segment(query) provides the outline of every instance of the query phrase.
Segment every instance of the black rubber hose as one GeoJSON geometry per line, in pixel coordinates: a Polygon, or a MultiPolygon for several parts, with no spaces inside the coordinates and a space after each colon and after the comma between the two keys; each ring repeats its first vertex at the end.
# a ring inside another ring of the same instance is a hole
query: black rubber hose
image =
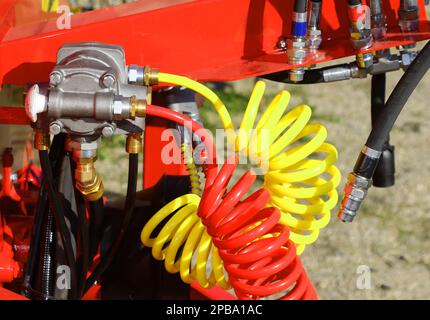
{"type": "Polygon", "coordinates": [[[36,272],[37,258],[38,260],[39,256],[40,249],[39,244],[42,238],[42,231],[45,218],[47,210],[47,206],[48,200],[46,190],[43,183],[42,184],[39,193],[38,200],[35,212],[35,221],[33,227],[28,260],[26,265],[23,283],[24,290],[23,293],[26,297],[28,294],[27,289],[34,286],[34,280],[36,272]]]}
{"type": "Polygon", "coordinates": [[[372,127],[376,126],[376,121],[379,115],[385,106],[386,79],[386,75],[387,74],[383,73],[372,76],[371,81],[371,117],[372,127]]]}
{"type": "Polygon", "coordinates": [[[104,207],[103,198],[99,198],[98,200],[94,201],[88,201],[89,223],[89,261],[91,262],[98,251],[103,232],[104,214],[104,207]]]}
{"type": "Polygon", "coordinates": [[[362,1],[360,0],[348,0],[348,5],[353,6],[361,5],[362,3],[362,1]]]}
{"type": "Polygon", "coordinates": [[[394,124],[413,91],[414,91],[430,67],[430,40],[420,52],[406,71],[398,83],[387,101],[383,110],[378,117],[372,130],[367,140],[366,145],[368,147],[378,151],[382,151],[385,143],[394,124]]]}
{"type": "Polygon", "coordinates": [[[95,269],[86,282],[85,292],[94,284],[108,267],[111,263],[121,244],[125,233],[130,223],[134,207],[136,195],[137,182],[138,174],[138,154],[129,154],[129,165],[128,180],[127,193],[125,203],[123,220],[120,229],[116,238],[114,242],[108,251],[105,258],[102,257],[102,259],[95,269]]]}
{"type": "MultiPolygon", "coordinates": [[[[42,241],[42,233],[45,233],[44,229],[47,216],[50,214],[48,207],[48,196],[46,190],[44,181],[43,180],[39,192],[37,204],[35,212],[35,222],[32,231],[32,235],[29,253],[29,257],[26,265],[23,283],[24,290],[22,294],[27,295],[26,289],[30,288],[34,288],[34,291],[38,292],[38,296],[42,297],[42,291],[44,291],[41,286],[41,281],[39,281],[39,288],[36,288],[35,280],[37,272],[43,277],[43,270],[35,268],[38,264],[38,259],[43,259],[43,254],[41,254],[41,249],[43,248],[42,241]]],[[[49,153],[50,166],[56,170],[61,167],[61,163],[64,157],[64,147],[65,135],[61,134],[54,137],[49,153]]],[[[58,179],[54,179],[55,185],[58,185],[58,179]]],[[[46,179],[43,176],[42,179],[46,179]]]]}
{"type": "MultiPolygon", "coordinates": [[[[380,158],[372,179],[373,186],[382,188],[386,188],[395,185],[395,147],[389,143],[389,136],[386,141],[384,144],[383,151],[380,158]]],[[[371,85],[371,113],[372,127],[376,125],[376,120],[385,107],[386,81],[386,74],[384,73],[372,76],[371,85]]]]}
{"type": "Polygon", "coordinates": [[[295,0],[294,5],[294,12],[303,13],[307,12],[307,8],[308,0],[295,0]]]}
{"type": "Polygon", "coordinates": [[[90,248],[89,235],[88,222],[86,214],[86,207],[84,199],[80,191],[76,189],[75,184],[75,180],[74,173],[76,166],[74,161],[70,155],[70,167],[71,171],[74,194],[76,207],[77,217],[78,215],[80,245],[79,248],[80,252],[79,262],[78,260],[79,272],[78,286],[79,298],[83,295],[87,273],[89,268],[90,258],[90,254],[89,252],[90,248]]]}
{"type": "Polygon", "coordinates": [[[77,275],[75,258],[71,238],[70,231],[68,228],[65,217],[65,208],[63,203],[54,187],[54,179],[52,170],[49,159],[48,152],[45,150],[40,150],[39,153],[40,162],[45,179],[44,180],[48,195],[50,208],[54,215],[57,229],[58,229],[63,246],[67,263],[70,269],[71,284],[70,297],[74,300],[77,296],[77,275]]]}

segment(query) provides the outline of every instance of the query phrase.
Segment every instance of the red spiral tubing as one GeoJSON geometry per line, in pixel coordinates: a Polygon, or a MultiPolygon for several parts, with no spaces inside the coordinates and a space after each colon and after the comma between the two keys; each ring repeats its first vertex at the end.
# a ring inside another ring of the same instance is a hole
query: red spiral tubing
{"type": "MultiPolygon", "coordinates": [[[[236,294],[239,299],[257,299],[281,294],[280,299],[304,299],[308,300],[317,299],[317,295],[296,253],[295,245],[289,238],[289,231],[288,227],[279,223],[281,212],[275,207],[265,207],[271,195],[263,187],[241,201],[242,197],[246,195],[255,181],[256,177],[252,170],[247,171],[227,193],[228,184],[237,166],[237,157],[229,158],[217,174],[216,153],[211,137],[202,137],[213,161],[205,167],[206,182],[198,210],[198,214],[217,248],[222,259],[231,284],[236,294]]],[[[167,109],[149,105],[147,111],[149,115],[159,116],[179,123],[195,131],[202,129],[199,125],[190,119],[178,113],[167,109]]]]}
{"type": "Polygon", "coordinates": [[[280,299],[317,299],[316,293],[296,253],[295,245],[289,238],[289,231],[288,227],[279,223],[281,212],[276,208],[266,206],[270,196],[267,190],[261,189],[253,193],[242,201],[240,200],[249,190],[256,178],[251,170],[244,174],[236,184],[226,193],[228,184],[236,167],[236,161],[230,159],[221,169],[210,186],[206,184],[199,207],[198,213],[212,238],[214,244],[218,249],[233,288],[239,299],[257,299],[281,294],[280,299]]]}

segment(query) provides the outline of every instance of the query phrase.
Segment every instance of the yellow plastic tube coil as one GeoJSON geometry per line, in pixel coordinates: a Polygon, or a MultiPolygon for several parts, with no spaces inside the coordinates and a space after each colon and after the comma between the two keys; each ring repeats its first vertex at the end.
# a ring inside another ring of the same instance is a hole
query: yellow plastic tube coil
{"type": "Polygon", "coordinates": [[[225,290],[231,288],[225,275],[223,264],[218,252],[200,219],[197,214],[197,209],[200,202],[200,196],[193,194],[187,194],[175,199],[159,210],[147,223],[143,229],[141,235],[141,240],[144,245],[148,247],[152,247],[152,254],[154,258],[160,261],[164,261],[166,270],[171,273],[180,273],[181,278],[185,283],[190,284],[196,280],[202,288],[211,288],[216,284],[225,290]],[[151,238],[152,234],[157,227],[166,220],[168,220],[163,226],[158,234],[155,238],[151,238]],[[183,248],[178,261],[176,260],[179,252],[183,248]],[[208,277],[206,272],[210,272],[208,277]]]}
{"type": "MultiPolygon", "coordinates": [[[[288,225],[291,231],[291,240],[297,244],[297,253],[301,254],[306,246],[316,241],[320,229],[325,227],[330,220],[331,212],[338,200],[336,188],[340,182],[340,172],[334,164],[337,160],[337,151],[333,145],[326,143],[327,131],[323,125],[316,123],[309,123],[312,112],[309,106],[300,105],[286,113],[290,98],[290,94],[285,90],[276,95],[255,125],[261,102],[265,89],[265,83],[259,80],[255,86],[236,137],[236,148],[240,153],[244,153],[265,172],[264,177],[264,186],[270,192],[271,197],[269,205],[278,207],[282,213],[281,223],[288,225]]],[[[214,106],[226,130],[234,130],[234,126],[229,113],[225,106],[215,93],[204,85],[188,78],[164,73],[159,73],[159,81],[186,87],[200,94],[209,100],[214,106]]]]}

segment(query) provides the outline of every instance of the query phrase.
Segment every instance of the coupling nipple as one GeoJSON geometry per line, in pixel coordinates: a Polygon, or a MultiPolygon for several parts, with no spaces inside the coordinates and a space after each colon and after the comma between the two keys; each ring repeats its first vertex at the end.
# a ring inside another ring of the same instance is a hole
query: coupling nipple
{"type": "Polygon", "coordinates": [[[127,135],[126,144],[126,152],[130,154],[138,154],[142,152],[142,133],[131,133],[127,135]]]}
{"type": "Polygon", "coordinates": [[[130,117],[131,119],[135,119],[137,117],[145,117],[146,115],[146,107],[147,103],[146,100],[138,99],[134,96],[133,95],[130,99],[130,117]]]}
{"type": "Polygon", "coordinates": [[[343,222],[352,222],[357,214],[361,204],[365,198],[368,190],[372,184],[372,180],[358,175],[353,172],[348,175],[348,178],[344,188],[344,192],[338,214],[338,218],[343,222]]]}
{"type": "Polygon", "coordinates": [[[48,150],[50,146],[50,133],[42,129],[36,128],[34,130],[34,147],[35,149],[40,151],[43,150],[48,150]]]}
{"type": "Polygon", "coordinates": [[[91,158],[81,158],[75,159],[76,165],[75,175],[76,187],[82,194],[86,200],[91,201],[95,201],[99,199],[103,196],[104,191],[104,187],[102,181],[100,177],[97,173],[94,166],[97,157],[93,157],[91,158]]]}
{"type": "Polygon", "coordinates": [[[149,86],[158,85],[159,81],[158,77],[159,73],[159,70],[157,69],[153,69],[148,66],[147,65],[144,69],[144,85],[149,86]]]}
{"type": "Polygon", "coordinates": [[[338,214],[339,219],[344,222],[352,222],[357,214],[361,204],[364,200],[368,191],[372,184],[372,179],[381,156],[381,151],[380,151],[364,146],[361,151],[353,171],[349,175],[343,191],[343,195],[338,214]]]}

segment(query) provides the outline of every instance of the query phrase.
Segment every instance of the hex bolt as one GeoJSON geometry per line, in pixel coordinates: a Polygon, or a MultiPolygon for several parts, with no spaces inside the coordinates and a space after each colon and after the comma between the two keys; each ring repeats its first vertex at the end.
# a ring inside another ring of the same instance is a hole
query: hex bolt
{"type": "Polygon", "coordinates": [[[52,122],[49,127],[49,130],[50,134],[55,135],[60,134],[63,128],[63,124],[59,121],[58,120],[53,122],[52,122]]]}
{"type": "Polygon", "coordinates": [[[115,83],[116,81],[115,77],[111,74],[104,74],[102,78],[102,82],[103,86],[107,88],[111,88],[115,83]]]}
{"type": "Polygon", "coordinates": [[[56,71],[55,71],[50,74],[50,84],[53,85],[57,85],[61,83],[63,79],[63,76],[60,72],[56,71]]]}
{"type": "Polygon", "coordinates": [[[103,127],[102,131],[102,135],[105,137],[110,137],[114,134],[115,130],[115,129],[116,128],[111,125],[105,125],[107,126],[103,127]]]}

